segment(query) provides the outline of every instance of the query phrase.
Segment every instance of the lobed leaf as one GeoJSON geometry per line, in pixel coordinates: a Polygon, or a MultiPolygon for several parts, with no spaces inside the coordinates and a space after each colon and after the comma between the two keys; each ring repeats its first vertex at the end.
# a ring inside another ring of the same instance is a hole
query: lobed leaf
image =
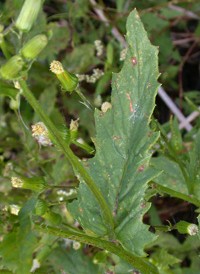
{"type": "Polygon", "coordinates": [[[174,197],[177,197],[190,202],[198,206],[200,205],[200,173],[199,169],[200,163],[200,131],[196,134],[194,142],[193,147],[188,153],[184,155],[186,159],[183,158],[176,162],[175,161],[164,156],[160,156],[152,159],[151,160],[152,169],[156,171],[162,170],[163,171],[158,177],[154,179],[154,182],[160,186],[161,186],[161,191],[165,192],[169,194],[174,197]]]}
{"type": "MultiPolygon", "coordinates": [[[[157,79],[158,75],[157,52],[157,48],[151,45],[136,10],[129,15],[127,22],[127,40],[128,46],[126,58],[122,70],[117,74],[113,74],[112,83],[111,108],[107,112],[95,111],[96,136],[95,141],[96,151],[96,155],[86,163],[86,167],[90,175],[97,184],[109,206],[114,218],[115,226],[115,234],[116,240],[122,244],[124,248],[138,255],[144,255],[143,248],[154,239],[154,235],[148,231],[148,226],[143,223],[143,216],[151,205],[144,200],[147,183],[156,176],[158,172],[148,168],[151,155],[151,148],[158,137],[158,133],[151,132],[149,124],[153,110],[155,106],[155,98],[158,87],[157,79]]],[[[74,217],[78,220],[87,233],[94,234],[102,236],[107,234],[107,228],[101,216],[101,212],[98,203],[86,185],[81,181],[78,192],[78,199],[69,205],[69,208],[74,217]]]]}

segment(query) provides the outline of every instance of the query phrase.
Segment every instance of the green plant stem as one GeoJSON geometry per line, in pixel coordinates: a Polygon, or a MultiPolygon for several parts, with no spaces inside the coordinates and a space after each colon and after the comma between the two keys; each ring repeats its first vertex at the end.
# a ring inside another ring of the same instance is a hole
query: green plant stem
{"type": "Polygon", "coordinates": [[[83,104],[89,109],[93,111],[94,109],[94,108],[85,96],[84,96],[79,87],[77,87],[75,91],[78,95],[83,101],[83,104]]]}
{"type": "Polygon", "coordinates": [[[161,185],[154,182],[153,181],[154,188],[155,186],[159,193],[160,192],[165,193],[173,197],[175,197],[188,202],[193,204],[197,206],[198,207],[200,207],[200,201],[194,197],[190,196],[186,194],[181,193],[166,187],[162,186],[161,185]]]}
{"type": "Polygon", "coordinates": [[[103,219],[108,230],[109,237],[114,240],[114,222],[113,217],[107,203],[93,180],[85,169],[81,162],[81,160],[76,157],[66,142],[62,137],[55,126],[40,106],[38,102],[31,92],[27,86],[26,82],[23,80],[19,80],[20,86],[23,92],[22,94],[33,108],[40,118],[42,122],[46,125],[52,139],[56,144],[63,152],[66,157],[72,165],[77,174],[82,178],[96,198],[100,206],[102,214],[103,219]]]}
{"type": "Polygon", "coordinates": [[[72,140],[72,144],[73,144],[80,148],[84,150],[88,153],[92,155],[94,155],[94,151],[95,152],[94,148],[90,146],[86,143],[80,144],[82,143],[80,143],[76,140],[72,140]]]}
{"type": "Polygon", "coordinates": [[[60,229],[44,225],[45,224],[39,225],[35,224],[35,229],[43,233],[46,233],[54,235],[60,237],[64,238],[68,238],[83,243],[95,246],[108,251],[115,254],[123,259],[127,262],[131,264],[134,268],[138,269],[142,274],[158,274],[158,271],[156,267],[150,263],[147,259],[139,257],[136,256],[123,249],[120,245],[97,238],[92,237],[84,234],[85,233],[81,233],[70,230],[64,229],[60,229]]]}

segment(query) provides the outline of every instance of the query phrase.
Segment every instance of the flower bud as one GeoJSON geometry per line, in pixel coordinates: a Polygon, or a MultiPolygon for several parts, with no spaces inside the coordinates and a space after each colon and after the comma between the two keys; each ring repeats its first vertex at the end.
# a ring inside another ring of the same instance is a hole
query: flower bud
{"type": "Polygon", "coordinates": [[[9,107],[13,110],[18,110],[19,108],[19,101],[17,100],[11,99],[9,105],[9,107]]]}
{"type": "Polygon", "coordinates": [[[20,210],[20,207],[17,205],[13,204],[11,205],[10,206],[10,213],[17,216],[20,210]]]}
{"type": "Polygon", "coordinates": [[[81,246],[80,242],[76,241],[73,241],[73,245],[72,245],[74,250],[77,250],[81,248],[81,246]]]}
{"type": "Polygon", "coordinates": [[[20,178],[16,177],[12,177],[11,180],[12,186],[15,188],[22,188],[23,186],[23,182],[20,178]]]}
{"type": "Polygon", "coordinates": [[[45,214],[48,208],[47,204],[44,200],[38,199],[40,200],[37,200],[35,207],[35,214],[39,216],[41,216],[45,214]]]}
{"type": "Polygon", "coordinates": [[[107,102],[105,102],[101,105],[101,109],[103,113],[106,113],[109,109],[113,108],[112,107],[111,103],[107,102]]]}
{"type": "Polygon", "coordinates": [[[44,190],[46,188],[46,184],[43,178],[41,177],[34,177],[30,178],[22,177],[12,177],[11,180],[12,186],[15,188],[19,188],[28,189],[36,192],[40,192],[44,190]]]}
{"type": "Polygon", "coordinates": [[[39,13],[43,1],[41,0],[25,0],[19,15],[16,21],[16,24],[15,24],[18,29],[22,31],[27,32],[32,28],[32,26],[36,19],[39,13]]]}
{"type": "Polygon", "coordinates": [[[62,86],[66,91],[71,92],[77,87],[78,83],[78,77],[77,79],[76,75],[70,73],[65,70],[64,69],[62,65],[59,61],[53,61],[50,65],[50,70],[56,75],[62,86]]]}
{"type": "Polygon", "coordinates": [[[70,136],[71,140],[76,140],[78,133],[78,129],[79,125],[78,120],[79,122],[79,118],[75,120],[72,119],[70,123],[70,136]]]}
{"type": "Polygon", "coordinates": [[[42,34],[41,34],[34,37],[25,44],[21,50],[21,54],[22,54],[24,58],[29,59],[35,59],[46,46],[48,42],[48,40],[46,36],[42,34]]]}
{"type": "Polygon", "coordinates": [[[188,234],[192,236],[197,234],[198,232],[198,226],[196,224],[192,224],[185,221],[182,221],[178,222],[175,226],[175,227],[178,231],[179,233],[184,234],[188,234]]]}
{"type": "Polygon", "coordinates": [[[43,215],[43,218],[47,220],[51,223],[55,225],[56,225],[60,224],[62,220],[60,215],[56,213],[49,210],[43,215]]]}
{"type": "Polygon", "coordinates": [[[23,67],[24,63],[23,59],[18,55],[16,55],[11,58],[4,64],[1,66],[0,71],[0,76],[5,79],[8,80],[12,80],[20,76],[19,75],[19,74],[23,67]]]}

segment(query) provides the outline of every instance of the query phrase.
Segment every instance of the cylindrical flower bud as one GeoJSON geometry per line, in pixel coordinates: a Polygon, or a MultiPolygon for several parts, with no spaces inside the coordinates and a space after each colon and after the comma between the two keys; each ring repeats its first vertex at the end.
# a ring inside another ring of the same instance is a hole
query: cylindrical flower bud
{"type": "Polygon", "coordinates": [[[192,236],[197,234],[198,232],[198,226],[196,224],[192,224],[185,221],[182,221],[178,222],[175,226],[175,227],[178,231],[179,233],[184,234],[188,234],[192,236]]]}
{"type": "Polygon", "coordinates": [[[22,31],[27,32],[31,29],[39,13],[40,9],[42,5],[43,0],[25,0],[19,15],[16,21],[16,24],[15,24],[18,29],[22,31]]]}
{"type": "Polygon", "coordinates": [[[38,199],[40,200],[37,200],[35,207],[35,214],[39,216],[41,216],[45,214],[48,208],[47,204],[44,200],[38,199]]]}
{"type": "Polygon", "coordinates": [[[15,55],[6,62],[6,63],[1,66],[0,71],[0,76],[5,79],[8,80],[12,80],[17,78],[18,76],[19,78],[19,73],[22,69],[24,64],[24,62],[21,56],[17,55],[15,55]]]}
{"type": "Polygon", "coordinates": [[[49,210],[43,215],[43,218],[47,220],[51,223],[55,225],[57,225],[61,223],[62,219],[60,215],[56,213],[49,210]]]}
{"type": "Polygon", "coordinates": [[[70,136],[71,140],[76,140],[78,135],[78,131],[79,123],[78,124],[79,118],[76,120],[71,120],[70,127],[70,136]]]}
{"type": "Polygon", "coordinates": [[[27,177],[12,177],[11,180],[12,186],[16,188],[20,188],[27,189],[37,192],[41,192],[42,191],[46,188],[46,184],[43,178],[41,177],[25,178],[27,177]]]}
{"type": "Polygon", "coordinates": [[[25,44],[21,50],[21,54],[22,54],[24,58],[29,59],[35,59],[46,46],[48,42],[48,40],[46,36],[42,34],[41,34],[34,37],[25,44]]]}
{"type": "Polygon", "coordinates": [[[68,72],[65,70],[64,69],[62,65],[59,61],[53,61],[50,65],[50,70],[56,75],[62,86],[66,91],[71,92],[77,87],[78,83],[78,79],[75,74],[72,74],[68,72]]]}

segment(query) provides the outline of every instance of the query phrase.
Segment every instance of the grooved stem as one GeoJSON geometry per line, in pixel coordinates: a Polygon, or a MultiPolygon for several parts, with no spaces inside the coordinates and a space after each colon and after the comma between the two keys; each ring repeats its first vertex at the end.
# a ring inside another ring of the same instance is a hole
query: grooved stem
{"type": "Polygon", "coordinates": [[[19,80],[20,86],[23,92],[22,94],[33,108],[40,118],[41,120],[46,126],[52,138],[52,139],[63,152],[66,157],[72,165],[75,172],[79,174],[91,191],[96,198],[99,204],[101,209],[102,217],[107,228],[109,237],[114,240],[114,222],[113,217],[107,203],[102,194],[91,177],[85,169],[82,164],[80,160],[74,154],[66,142],[59,133],[56,127],[45,113],[32,93],[27,86],[26,82],[23,80],[19,80]]]}
{"type": "Polygon", "coordinates": [[[130,264],[135,268],[139,270],[141,274],[158,274],[158,272],[157,268],[153,265],[145,258],[138,257],[134,255],[123,249],[123,247],[112,242],[107,241],[99,238],[95,238],[84,234],[84,233],[72,231],[68,229],[63,229],[61,230],[57,228],[44,225],[39,225],[35,224],[35,226],[36,230],[41,231],[39,232],[51,234],[59,237],[72,239],[73,240],[90,245],[92,245],[108,251],[120,257],[130,264]]]}

